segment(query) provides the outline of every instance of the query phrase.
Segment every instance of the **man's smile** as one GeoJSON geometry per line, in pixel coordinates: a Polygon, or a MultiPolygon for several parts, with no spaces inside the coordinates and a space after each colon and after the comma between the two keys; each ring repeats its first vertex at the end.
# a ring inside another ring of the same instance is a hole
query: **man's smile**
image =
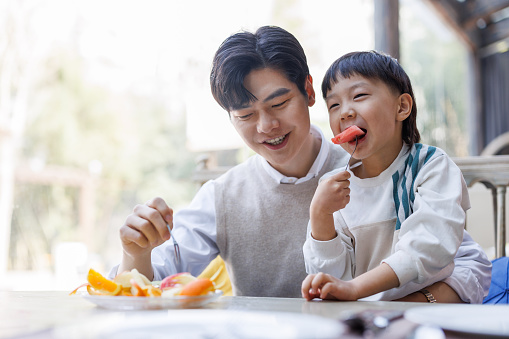
{"type": "Polygon", "coordinates": [[[281,144],[285,139],[288,134],[271,139],[263,141],[265,142],[263,143],[267,143],[273,146],[275,146],[281,144]]]}

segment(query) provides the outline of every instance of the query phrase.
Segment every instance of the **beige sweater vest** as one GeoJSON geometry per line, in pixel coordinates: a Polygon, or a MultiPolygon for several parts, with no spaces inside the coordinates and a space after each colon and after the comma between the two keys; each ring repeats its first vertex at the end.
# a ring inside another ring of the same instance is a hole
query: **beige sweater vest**
{"type": "Polygon", "coordinates": [[[217,243],[231,279],[234,295],[245,296],[284,297],[301,297],[300,286],[306,275],[302,247],[306,238],[306,230],[309,218],[309,206],[320,177],[327,172],[346,163],[345,151],[333,145],[330,149],[329,155],[318,177],[299,184],[278,184],[262,167],[260,159],[256,156],[250,158],[245,162],[232,169],[215,181],[215,192],[217,235],[217,243]]]}

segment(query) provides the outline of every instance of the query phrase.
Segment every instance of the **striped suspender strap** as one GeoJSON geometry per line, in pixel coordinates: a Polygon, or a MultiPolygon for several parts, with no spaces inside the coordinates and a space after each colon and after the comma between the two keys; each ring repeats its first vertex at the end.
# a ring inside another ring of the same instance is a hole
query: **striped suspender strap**
{"type": "Polygon", "coordinates": [[[442,154],[436,147],[416,143],[411,148],[407,158],[403,167],[393,174],[393,195],[397,216],[397,220],[395,230],[399,230],[404,221],[413,211],[413,203],[415,198],[414,193],[414,185],[416,177],[421,169],[427,162],[442,154]]]}

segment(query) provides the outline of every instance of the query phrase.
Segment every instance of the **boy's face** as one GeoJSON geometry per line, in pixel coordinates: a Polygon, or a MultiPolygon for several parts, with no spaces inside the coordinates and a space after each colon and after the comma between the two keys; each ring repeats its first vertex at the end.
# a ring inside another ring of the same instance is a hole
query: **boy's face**
{"type": "MultiPolygon", "coordinates": [[[[329,114],[329,122],[334,136],[352,125],[356,125],[366,132],[365,136],[360,138],[354,154],[354,158],[363,160],[363,166],[375,165],[377,169],[385,169],[397,157],[402,146],[402,123],[410,113],[411,105],[407,100],[409,95],[400,95],[380,80],[367,78],[358,75],[354,75],[349,78],[339,77],[337,82],[326,95],[326,102],[329,114]]],[[[343,148],[351,154],[355,146],[355,142],[342,144],[343,148]]]]}
{"type": "Polygon", "coordinates": [[[309,107],[314,104],[314,93],[310,77],[306,84],[306,89],[309,99],[303,95],[295,84],[287,79],[282,72],[267,68],[251,71],[244,80],[244,85],[247,90],[254,95],[256,99],[245,106],[230,112],[230,116],[234,126],[247,145],[254,151],[263,157],[277,170],[285,176],[304,177],[317,156],[315,139],[310,133],[310,126],[309,107]]]}

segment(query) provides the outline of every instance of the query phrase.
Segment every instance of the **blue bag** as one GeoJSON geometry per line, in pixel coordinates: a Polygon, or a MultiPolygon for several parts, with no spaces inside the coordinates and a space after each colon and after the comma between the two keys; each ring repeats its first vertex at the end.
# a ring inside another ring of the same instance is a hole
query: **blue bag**
{"type": "Polygon", "coordinates": [[[492,274],[491,283],[488,294],[483,301],[483,304],[509,304],[509,257],[502,257],[496,259],[492,261],[492,274]]]}

